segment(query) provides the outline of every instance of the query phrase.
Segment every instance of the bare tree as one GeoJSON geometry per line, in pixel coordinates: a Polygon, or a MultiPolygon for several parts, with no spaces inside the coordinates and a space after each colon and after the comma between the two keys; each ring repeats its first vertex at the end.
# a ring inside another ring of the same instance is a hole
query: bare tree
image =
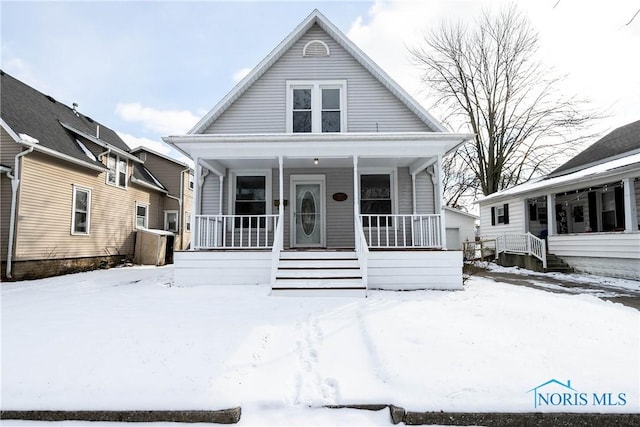
{"type": "Polygon", "coordinates": [[[563,95],[560,87],[564,77],[554,75],[552,71],[535,58],[538,47],[538,36],[526,18],[512,5],[496,14],[484,11],[473,27],[457,24],[446,23],[426,35],[422,46],[409,48],[411,55],[423,72],[423,82],[433,93],[438,107],[445,109],[445,122],[465,126],[476,135],[474,139],[459,148],[454,160],[449,159],[445,176],[452,180],[449,185],[451,201],[457,204],[462,194],[468,194],[475,189],[486,195],[514,185],[551,170],[567,157],[558,157],[558,153],[567,153],[576,147],[576,142],[586,137],[582,132],[596,115],[586,110],[586,101],[563,95]]]}

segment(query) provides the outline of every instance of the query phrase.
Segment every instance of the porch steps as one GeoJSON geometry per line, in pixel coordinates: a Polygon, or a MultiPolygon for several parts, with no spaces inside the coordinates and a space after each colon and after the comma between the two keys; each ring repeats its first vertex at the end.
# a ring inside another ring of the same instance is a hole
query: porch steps
{"type": "Polygon", "coordinates": [[[366,292],[356,253],[352,251],[303,250],[305,251],[281,251],[275,282],[272,287],[271,295],[284,296],[328,296],[333,297],[337,296],[360,297],[366,296],[366,292]]]}
{"type": "Polygon", "coordinates": [[[546,258],[547,256],[547,267],[546,272],[553,272],[570,273],[574,272],[574,269],[559,257],[551,253],[547,253],[546,258]]]}

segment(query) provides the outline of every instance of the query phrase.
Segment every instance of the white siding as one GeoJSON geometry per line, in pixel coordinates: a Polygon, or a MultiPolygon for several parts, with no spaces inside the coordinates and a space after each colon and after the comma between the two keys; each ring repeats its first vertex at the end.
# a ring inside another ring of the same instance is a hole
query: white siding
{"type": "Polygon", "coordinates": [[[241,133],[286,133],[285,114],[286,80],[347,80],[347,109],[348,113],[347,132],[382,132],[431,131],[427,126],[316,24],[310,30],[212,124],[204,133],[236,134],[241,133]],[[323,40],[330,47],[330,57],[301,57],[304,44],[315,39],[323,40]]]}
{"type": "Polygon", "coordinates": [[[247,285],[266,284],[270,283],[272,253],[269,249],[264,251],[217,251],[207,252],[203,251],[175,252],[174,257],[175,266],[174,275],[174,283],[178,286],[223,285],[247,285]]]}
{"type": "Polygon", "coordinates": [[[433,289],[443,290],[462,290],[462,270],[463,264],[461,251],[370,251],[368,261],[368,289],[398,290],[433,289]]]}
{"type": "Polygon", "coordinates": [[[425,170],[416,176],[416,194],[417,214],[435,214],[434,195],[434,188],[432,180],[429,174],[425,170]]]}
{"type": "Polygon", "coordinates": [[[636,232],[634,233],[588,233],[573,235],[554,235],[548,237],[549,252],[561,257],[570,256],[577,256],[599,258],[607,258],[640,259],[640,233],[636,232]]]}
{"type": "MultiPolygon", "coordinates": [[[[467,241],[475,241],[475,219],[467,215],[449,209],[445,209],[445,219],[447,231],[452,230],[458,230],[457,241],[455,242],[451,242],[447,241],[447,249],[462,249],[462,242],[467,241]]],[[[456,232],[451,232],[452,237],[456,232]]]]}
{"type": "Polygon", "coordinates": [[[525,202],[519,199],[508,199],[510,200],[483,205],[480,205],[480,233],[483,238],[493,238],[505,234],[521,234],[526,232],[525,221],[526,216],[524,210],[525,206],[525,202]],[[509,206],[509,224],[500,224],[492,225],[491,218],[491,208],[503,206],[507,202],[509,206]]]}
{"type": "Polygon", "coordinates": [[[636,212],[638,217],[637,222],[639,226],[639,231],[640,229],[640,180],[638,180],[634,182],[635,192],[636,212]]]}

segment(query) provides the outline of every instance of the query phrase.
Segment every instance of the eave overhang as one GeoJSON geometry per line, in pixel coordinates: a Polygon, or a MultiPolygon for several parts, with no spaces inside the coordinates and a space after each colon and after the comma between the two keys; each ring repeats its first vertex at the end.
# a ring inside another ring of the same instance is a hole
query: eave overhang
{"type": "Polygon", "coordinates": [[[107,142],[85,132],[75,128],[63,122],[59,122],[63,127],[79,136],[81,136],[96,144],[117,154],[122,157],[127,158],[127,159],[138,163],[143,164],[144,162],[137,157],[107,142]]]}
{"type": "Polygon", "coordinates": [[[458,134],[443,132],[416,132],[412,133],[344,133],[322,134],[244,134],[240,135],[220,134],[195,134],[164,137],[164,141],[173,145],[193,158],[232,159],[246,159],[282,157],[321,157],[325,156],[392,157],[414,158],[438,156],[443,156],[455,149],[465,141],[473,138],[473,134],[458,134]]]}

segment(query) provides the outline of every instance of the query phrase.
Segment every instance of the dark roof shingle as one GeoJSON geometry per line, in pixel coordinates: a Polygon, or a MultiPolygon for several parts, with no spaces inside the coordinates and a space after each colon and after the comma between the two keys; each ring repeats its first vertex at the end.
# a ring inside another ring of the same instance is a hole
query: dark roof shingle
{"type": "Polygon", "coordinates": [[[91,135],[96,135],[97,126],[100,126],[100,140],[128,153],[129,147],[114,131],[100,123],[80,113],[76,114],[73,109],[65,105],[27,85],[0,70],[1,79],[0,88],[0,114],[2,118],[13,131],[18,134],[26,134],[38,140],[38,144],[68,156],[90,163],[102,164],[94,160],[90,159],[76,142],[77,136],[63,127],[61,123],[67,124],[76,129],[91,135]]]}
{"type": "Polygon", "coordinates": [[[564,164],[559,167],[552,172],[548,177],[553,177],[573,172],[611,160],[617,157],[621,157],[627,153],[640,150],[640,120],[620,127],[612,131],[564,164]]]}

